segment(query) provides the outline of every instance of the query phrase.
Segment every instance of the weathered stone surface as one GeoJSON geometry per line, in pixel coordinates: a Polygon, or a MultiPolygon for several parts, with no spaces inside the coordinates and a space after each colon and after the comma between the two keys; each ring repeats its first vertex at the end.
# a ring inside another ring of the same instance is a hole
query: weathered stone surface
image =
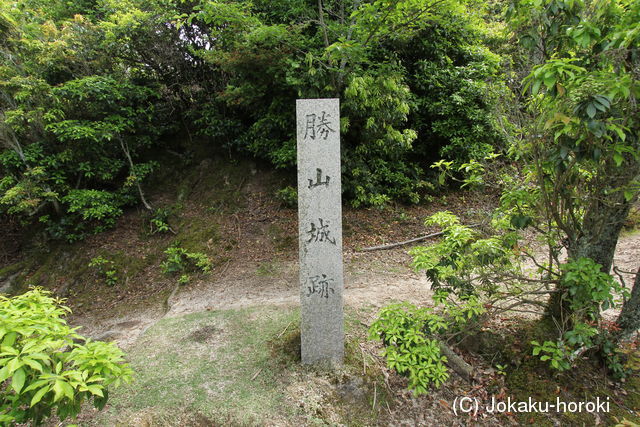
{"type": "Polygon", "coordinates": [[[18,279],[21,274],[20,270],[19,272],[10,275],[6,278],[0,278],[0,294],[4,293],[8,294],[12,294],[17,286],[18,282],[18,279]]]}
{"type": "Polygon", "coordinates": [[[339,99],[305,99],[297,101],[298,203],[301,300],[301,344],[302,362],[306,364],[330,362],[341,364],[344,354],[343,302],[342,232],[339,99]]]}

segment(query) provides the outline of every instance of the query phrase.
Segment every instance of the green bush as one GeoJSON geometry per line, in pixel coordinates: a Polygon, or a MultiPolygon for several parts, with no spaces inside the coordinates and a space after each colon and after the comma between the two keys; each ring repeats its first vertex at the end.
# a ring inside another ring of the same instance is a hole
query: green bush
{"type": "Polygon", "coordinates": [[[150,230],[151,234],[166,233],[173,230],[169,224],[169,217],[171,213],[170,209],[162,208],[158,208],[153,211],[150,221],[150,230]]]}
{"type": "Polygon", "coordinates": [[[431,382],[438,387],[449,377],[448,369],[445,365],[446,357],[441,355],[438,341],[427,336],[425,329],[431,332],[446,326],[443,319],[423,309],[419,309],[413,305],[405,303],[392,305],[384,308],[379,315],[378,319],[372,324],[369,333],[369,339],[381,339],[385,345],[383,353],[387,360],[388,367],[409,378],[409,389],[414,390],[417,395],[426,393],[431,382]]]}
{"type": "MultiPolygon", "coordinates": [[[[199,271],[206,273],[210,271],[211,267],[211,261],[205,254],[197,252],[189,252],[185,249],[175,245],[165,250],[165,254],[168,258],[160,265],[165,274],[173,274],[182,273],[190,271],[199,271]]],[[[180,279],[181,283],[184,283],[189,280],[187,275],[182,275],[180,279]]]]}
{"type": "Polygon", "coordinates": [[[385,346],[383,353],[387,361],[388,367],[407,377],[409,381],[408,386],[417,395],[426,393],[431,385],[438,387],[449,378],[446,356],[441,355],[440,340],[445,339],[448,332],[456,333],[471,320],[486,311],[475,296],[471,296],[454,303],[448,299],[450,294],[444,291],[438,291],[434,297],[435,304],[442,307],[440,314],[430,307],[420,307],[407,303],[393,304],[384,308],[369,329],[369,339],[381,339],[385,346]]]}
{"type": "Polygon", "coordinates": [[[570,262],[561,266],[563,274],[561,283],[562,287],[566,292],[565,298],[569,299],[570,307],[574,315],[588,318],[595,321],[598,318],[601,311],[615,306],[614,299],[614,292],[622,292],[628,295],[628,293],[611,275],[601,271],[602,266],[587,258],[580,258],[570,262]]]}
{"type": "Polygon", "coordinates": [[[276,192],[276,198],[280,201],[283,206],[290,208],[296,208],[298,201],[298,195],[297,190],[291,186],[287,186],[281,189],[276,192]]]}
{"type": "Polygon", "coordinates": [[[566,322],[568,326],[556,342],[546,341],[542,344],[536,341],[532,341],[533,355],[540,356],[540,360],[549,362],[551,367],[560,371],[570,369],[575,360],[586,351],[596,347],[602,355],[606,365],[616,377],[624,377],[628,373],[622,363],[621,359],[609,334],[603,324],[599,325],[595,322],[601,321],[601,311],[615,306],[614,298],[616,293],[628,297],[630,293],[609,275],[601,270],[601,266],[589,258],[580,258],[561,265],[562,277],[560,283],[561,298],[571,310],[566,322]]]}
{"type": "Polygon", "coordinates": [[[88,265],[90,267],[94,267],[103,278],[108,286],[113,286],[118,283],[118,274],[115,268],[115,263],[100,256],[99,256],[92,259],[88,265]]]}
{"type": "Polygon", "coordinates": [[[443,237],[441,241],[435,244],[424,247],[419,246],[412,249],[410,253],[414,258],[412,265],[418,271],[425,271],[426,275],[432,283],[432,287],[438,289],[445,289],[460,295],[488,295],[494,293],[497,285],[492,273],[493,269],[506,273],[517,271],[517,263],[514,263],[512,249],[515,245],[518,237],[516,233],[510,232],[485,238],[477,231],[467,226],[461,224],[458,217],[447,211],[441,211],[431,216],[425,221],[425,225],[439,225],[442,229],[443,237]]]}
{"type": "Polygon", "coordinates": [[[79,414],[83,401],[92,401],[95,408],[102,409],[108,401],[108,386],[117,387],[122,381],[129,382],[133,373],[125,361],[123,352],[114,344],[87,339],[76,333],[76,329],[68,326],[63,317],[71,310],[61,305],[62,300],[51,297],[49,292],[36,288],[22,295],[11,298],[0,295],[0,424],[32,422],[37,425],[54,413],[62,420],[79,414]]]}

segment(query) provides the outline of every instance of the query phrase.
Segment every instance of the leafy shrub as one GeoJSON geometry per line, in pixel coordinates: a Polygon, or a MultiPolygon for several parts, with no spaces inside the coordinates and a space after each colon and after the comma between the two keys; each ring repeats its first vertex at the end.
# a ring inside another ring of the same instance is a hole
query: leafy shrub
{"type": "Polygon", "coordinates": [[[84,239],[87,235],[100,233],[115,226],[117,219],[122,215],[124,206],[133,202],[134,198],[127,194],[121,192],[117,193],[99,190],[78,189],[80,190],[71,190],[60,200],[66,209],[63,216],[44,215],[39,218],[40,222],[46,224],[46,230],[52,238],[66,241],[70,243],[84,239]]]}
{"type": "Polygon", "coordinates": [[[570,369],[570,365],[569,361],[571,357],[571,352],[567,345],[560,339],[558,342],[546,341],[542,344],[537,341],[532,341],[533,351],[533,356],[540,356],[540,361],[549,361],[551,367],[557,369],[558,371],[562,371],[570,369]],[[540,355],[541,353],[545,354],[540,355]]]}
{"type": "Polygon", "coordinates": [[[496,285],[492,276],[492,270],[494,266],[498,271],[508,272],[516,267],[512,262],[512,254],[511,250],[517,241],[517,234],[510,232],[482,239],[478,232],[467,226],[460,224],[459,218],[446,210],[433,215],[425,221],[425,226],[436,225],[442,227],[443,237],[441,241],[433,245],[425,247],[416,247],[409,252],[414,257],[413,266],[417,271],[424,271],[435,289],[447,289],[460,295],[483,294],[490,294],[495,291],[496,285]]]}
{"type": "Polygon", "coordinates": [[[441,306],[443,311],[439,314],[429,307],[419,308],[409,303],[392,304],[384,308],[369,329],[369,339],[382,339],[385,346],[383,354],[386,358],[388,367],[409,378],[408,387],[417,395],[426,393],[432,383],[437,388],[448,379],[449,375],[446,365],[447,359],[441,353],[439,341],[450,330],[459,330],[469,321],[485,311],[477,298],[472,296],[455,303],[447,298],[451,295],[445,291],[439,291],[435,298],[436,305],[441,306]]]}
{"type": "Polygon", "coordinates": [[[150,223],[150,230],[151,234],[162,233],[166,233],[172,230],[169,224],[169,217],[171,213],[169,209],[163,208],[158,208],[154,210],[149,221],[150,223]]]}
{"type": "Polygon", "coordinates": [[[122,202],[117,196],[112,193],[106,191],[92,190],[72,190],[61,200],[68,205],[68,212],[77,214],[81,217],[83,221],[94,223],[94,232],[100,232],[115,225],[115,221],[123,212],[121,208],[122,202]]]}
{"type": "Polygon", "coordinates": [[[448,370],[445,365],[446,357],[440,354],[440,348],[437,339],[428,338],[426,331],[434,332],[445,325],[442,319],[424,309],[419,309],[412,304],[405,303],[387,306],[380,312],[378,319],[371,325],[369,339],[381,339],[385,345],[382,355],[386,357],[388,367],[409,378],[408,387],[418,395],[426,393],[431,382],[438,388],[449,376],[448,370]]]}
{"type": "Polygon", "coordinates": [[[76,329],[68,326],[63,317],[71,310],[61,305],[62,300],[51,297],[49,292],[36,288],[22,295],[10,298],[0,295],[0,424],[32,422],[37,425],[54,413],[62,420],[79,414],[83,401],[92,401],[95,408],[102,409],[108,401],[108,389],[110,385],[117,387],[122,381],[130,382],[132,371],[124,361],[124,353],[114,344],[87,339],[76,333],[76,329]]]}
{"type": "Polygon", "coordinates": [[[571,309],[576,316],[583,316],[595,321],[601,311],[615,306],[614,297],[614,292],[618,292],[629,293],[610,275],[601,271],[601,266],[588,258],[580,258],[562,266],[563,275],[561,284],[567,294],[564,298],[568,298],[571,309]]]}
{"type": "MultiPolygon", "coordinates": [[[[175,274],[190,271],[199,271],[206,273],[210,271],[211,267],[211,261],[205,254],[197,252],[189,252],[185,249],[175,245],[170,247],[164,252],[167,258],[160,266],[165,274],[175,274]]],[[[183,282],[188,279],[188,275],[182,275],[180,279],[183,282]]]]}
{"type": "Polygon", "coordinates": [[[286,187],[281,189],[276,192],[276,197],[282,204],[282,205],[290,208],[294,208],[297,206],[298,198],[297,190],[291,186],[286,187]]]}
{"type": "Polygon", "coordinates": [[[418,203],[420,199],[419,190],[423,187],[422,172],[418,165],[410,160],[413,144],[417,137],[415,130],[405,128],[411,105],[411,93],[400,70],[389,66],[381,67],[350,78],[345,89],[341,107],[345,115],[345,142],[342,155],[343,161],[343,184],[345,195],[354,207],[365,206],[382,206],[393,200],[400,200],[410,203],[418,203]]]}
{"type": "MultiPolygon", "coordinates": [[[[294,168],[296,160],[295,133],[291,124],[295,99],[333,97],[341,98],[341,133],[344,197],[355,206],[382,206],[393,200],[415,203],[421,201],[427,187],[427,177],[422,166],[438,152],[459,164],[482,157],[502,142],[494,110],[503,88],[504,77],[500,68],[501,58],[485,47],[486,22],[462,3],[452,2],[435,9],[429,19],[416,19],[408,26],[401,24],[411,12],[420,15],[416,3],[344,3],[345,13],[353,18],[351,23],[340,22],[332,12],[325,15],[328,33],[322,35],[322,26],[308,19],[318,13],[310,3],[297,3],[295,20],[292,11],[281,2],[261,3],[246,11],[225,27],[224,35],[213,35],[231,40],[225,47],[200,53],[206,63],[224,70],[223,85],[195,118],[200,134],[210,135],[222,144],[267,160],[277,168],[294,168]],[[285,8],[287,13],[273,14],[277,8],[285,8]],[[384,14],[381,9],[388,9],[385,22],[379,22],[384,14]]],[[[216,21],[212,8],[204,7],[188,18],[190,23],[202,19],[206,22],[216,21]]]]}
{"type": "Polygon", "coordinates": [[[496,107],[500,99],[507,95],[501,68],[501,57],[487,49],[485,36],[486,24],[471,13],[462,14],[445,12],[443,18],[422,29],[408,41],[396,40],[393,47],[396,53],[406,68],[407,83],[415,99],[407,124],[419,134],[413,150],[428,161],[436,160],[434,156],[441,156],[454,162],[456,166],[473,159],[480,159],[493,149],[505,143],[497,121],[496,107]]]}
{"type": "Polygon", "coordinates": [[[108,286],[114,286],[118,281],[118,276],[117,271],[115,268],[115,263],[100,256],[99,256],[92,259],[88,265],[89,267],[93,267],[97,269],[98,273],[104,278],[105,282],[108,286]]]}
{"type": "Polygon", "coordinates": [[[599,320],[601,311],[615,306],[614,295],[618,293],[628,296],[628,292],[610,275],[601,271],[601,266],[588,258],[581,258],[571,261],[561,266],[562,276],[559,289],[562,293],[562,299],[566,301],[570,309],[569,327],[556,342],[546,341],[542,344],[536,341],[532,341],[533,355],[541,355],[540,360],[549,362],[551,367],[560,371],[569,369],[578,356],[593,348],[598,348],[603,356],[605,363],[615,376],[622,377],[626,376],[626,371],[611,339],[607,330],[603,327],[597,328],[593,326],[599,320]]]}

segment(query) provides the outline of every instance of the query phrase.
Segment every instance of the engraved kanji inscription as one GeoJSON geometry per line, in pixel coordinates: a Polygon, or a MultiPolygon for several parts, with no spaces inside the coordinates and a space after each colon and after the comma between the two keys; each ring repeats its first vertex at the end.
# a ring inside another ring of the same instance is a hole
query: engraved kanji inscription
{"type": "Polygon", "coordinates": [[[328,187],[330,180],[330,176],[325,176],[325,181],[322,181],[322,169],[317,168],[316,171],[316,181],[314,184],[313,179],[308,179],[309,185],[308,187],[309,189],[324,185],[328,187]]]}
{"type": "Polygon", "coordinates": [[[328,278],[326,274],[322,274],[314,276],[308,278],[309,283],[307,296],[317,295],[321,298],[328,299],[330,294],[334,294],[335,291],[332,285],[335,279],[328,278]]]}
{"type": "Polygon", "coordinates": [[[322,110],[320,114],[311,113],[306,115],[306,121],[304,139],[310,138],[313,140],[317,138],[326,140],[330,132],[336,132],[332,126],[332,122],[329,120],[331,115],[322,110]]]}
{"type": "Polygon", "coordinates": [[[336,245],[336,240],[330,236],[329,221],[325,222],[322,218],[318,218],[318,225],[312,222],[311,227],[306,233],[310,236],[306,243],[317,242],[327,242],[336,245]]]}

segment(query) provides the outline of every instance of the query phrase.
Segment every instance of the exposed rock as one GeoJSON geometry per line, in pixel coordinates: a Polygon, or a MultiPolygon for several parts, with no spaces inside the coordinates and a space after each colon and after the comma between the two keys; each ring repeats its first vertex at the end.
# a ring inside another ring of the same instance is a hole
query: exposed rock
{"type": "Polygon", "coordinates": [[[18,278],[21,273],[20,271],[10,275],[6,278],[0,278],[0,293],[12,294],[15,291],[18,284],[18,278]]]}
{"type": "Polygon", "coordinates": [[[358,402],[367,399],[367,391],[364,383],[362,378],[358,377],[351,377],[345,382],[337,386],[336,390],[341,399],[345,401],[352,402],[358,402]]]}
{"type": "Polygon", "coordinates": [[[121,331],[113,330],[109,330],[102,333],[101,333],[94,337],[92,337],[93,340],[100,341],[115,341],[118,337],[119,336],[121,331]]]}

